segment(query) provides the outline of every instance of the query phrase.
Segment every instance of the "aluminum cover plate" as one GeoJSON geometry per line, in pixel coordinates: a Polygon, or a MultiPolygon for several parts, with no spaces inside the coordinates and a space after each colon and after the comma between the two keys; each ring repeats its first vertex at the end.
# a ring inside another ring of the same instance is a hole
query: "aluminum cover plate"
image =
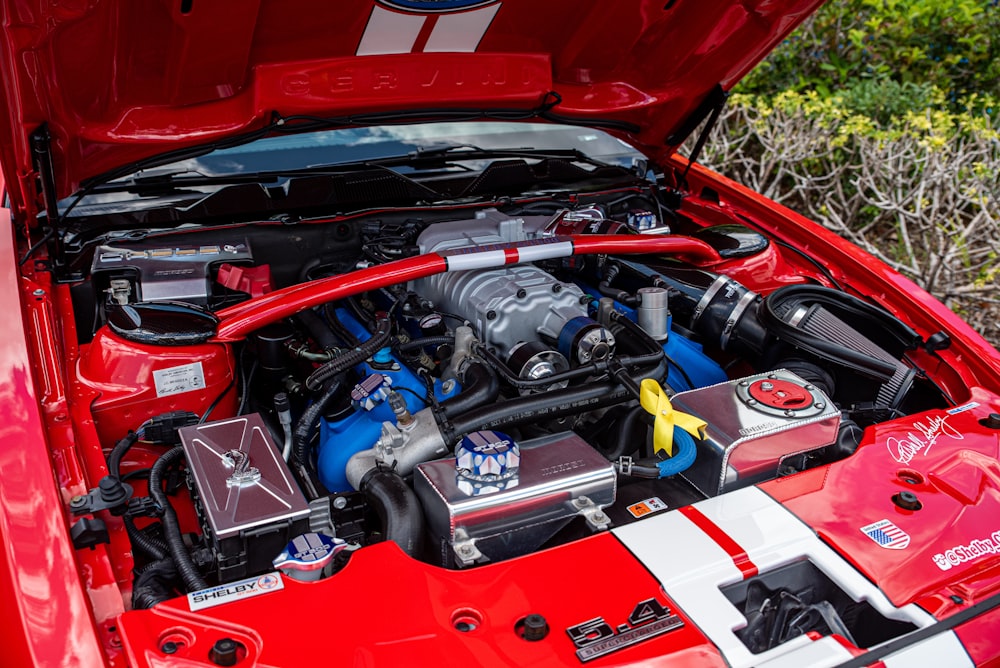
{"type": "Polygon", "coordinates": [[[310,509],[304,496],[295,483],[290,472],[261,417],[255,414],[182,428],[179,433],[198,496],[211,529],[219,540],[239,535],[243,531],[263,525],[287,520],[292,521],[309,517],[310,509]]]}
{"type": "Polygon", "coordinates": [[[96,248],[91,269],[92,274],[110,271],[116,272],[131,270],[138,273],[138,294],[135,301],[182,301],[201,304],[205,304],[208,298],[210,270],[213,265],[224,263],[250,263],[253,259],[248,243],[242,239],[228,244],[168,246],[151,242],[130,242],[119,245],[104,245],[96,248]]]}

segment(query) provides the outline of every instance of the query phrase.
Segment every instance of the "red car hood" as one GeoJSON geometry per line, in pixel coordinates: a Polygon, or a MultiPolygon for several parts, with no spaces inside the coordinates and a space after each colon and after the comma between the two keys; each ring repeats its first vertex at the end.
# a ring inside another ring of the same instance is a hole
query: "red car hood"
{"type": "Polygon", "coordinates": [[[583,124],[618,121],[616,132],[653,156],[671,151],[665,139],[680,130],[716,85],[728,90],[822,0],[633,0],[626,2],[551,0],[360,0],[272,2],[257,0],[166,0],[66,2],[2,0],[2,116],[0,123],[0,158],[16,210],[41,208],[30,137],[44,125],[51,136],[53,191],[59,199],[73,193],[87,179],[158,154],[263,127],[279,115],[327,116],[426,108],[536,109],[556,92],[562,101],[553,112],[583,124]]]}

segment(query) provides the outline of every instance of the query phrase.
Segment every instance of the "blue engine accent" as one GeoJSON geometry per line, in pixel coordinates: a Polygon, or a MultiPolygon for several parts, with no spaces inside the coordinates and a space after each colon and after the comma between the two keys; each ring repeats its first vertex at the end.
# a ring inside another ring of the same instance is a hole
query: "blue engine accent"
{"type": "Polygon", "coordinates": [[[585,316],[579,316],[571,319],[565,323],[558,336],[557,347],[559,352],[569,360],[575,360],[577,357],[574,347],[574,340],[583,329],[592,326],[596,326],[596,322],[590,318],[585,316]]]}
{"type": "MultiPolygon", "coordinates": [[[[729,379],[723,368],[705,354],[700,344],[684,337],[672,328],[672,318],[668,317],[668,325],[670,333],[663,347],[665,353],[673,362],[668,365],[668,374],[666,382],[673,390],[680,392],[725,382],[729,379]]],[[[618,302],[614,302],[615,309],[624,314],[634,322],[638,319],[635,310],[618,302]]],[[[595,291],[582,284],[581,288],[593,295],[595,291]]],[[[597,310],[597,301],[591,302],[591,308],[597,310]]]]}
{"type": "Polygon", "coordinates": [[[682,472],[689,468],[695,461],[697,453],[697,447],[692,436],[682,429],[675,427],[673,433],[673,442],[677,449],[672,457],[657,464],[660,478],[666,478],[682,472]]]}
{"type": "MultiPolygon", "coordinates": [[[[396,423],[395,414],[387,402],[378,402],[369,409],[358,408],[346,418],[336,421],[321,419],[317,467],[321,482],[331,492],[348,491],[352,490],[345,473],[347,461],[356,453],[373,447],[381,432],[381,424],[386,421],[396,423]]],[[[392,389],[399,390],[410,412],[414,413],[426,407],[426,402],[419,397],[426,397],[426,385],[416,374],[394,357],[388,349],[382,349],[370,360],[355,366],[356,371],[366,377],[376,373],[381,374],[390,380],[392,389]]],[[[342,325],[360,340],[366,340],[372,335],[347,310],[337,309],[337,316],[342,325]]],[[[434,380],[434,394],[439,401],[455,396],[461,390],[456,382],[449,392],[443,392],[441,380],[434,380]]]]}
{"type": "Polygon", "coordinates": [[[679,392],[725,382],[729,379],[724,369],[704,353],[701,345],[684,337],[671,328],[667,341],[663,346],[665,353],[676,364],[669,364],[669,370],[667,382],[670,387],[679,392]],[[685,378],[685,373],[693,385],[689,384],[685,378]],[[683,368],[684,374],[679,371],[683,368]]]}

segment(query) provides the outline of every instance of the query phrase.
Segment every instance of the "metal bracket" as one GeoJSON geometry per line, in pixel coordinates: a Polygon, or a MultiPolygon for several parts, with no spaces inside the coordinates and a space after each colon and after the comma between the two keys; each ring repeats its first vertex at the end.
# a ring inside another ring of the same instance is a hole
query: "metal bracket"
{"type": "Polygon", "coordinates": [[[602,508],[598,506],[587,496],[581,496],[572,500],[573,507],[577,509],[579,515],[584,517],[588,525],[594,532],[606,530],[610,528],[611,521],[602,508]]]}
{"type": "Polygon", "coordinates": [[[459,566],[464,567],[470,566],[477,562],[486,558],[475,544],[475,540],[469,537],[467,533],[464,529],[458,528],[455,532],[455,539],[452,546],[459,566]]]}
{"type": "Polygon", "coordinates": [[[133,493],[132,487],[126,483],[120,482],[109,476],[101,479],[98,487],[92,489],[86,494],[73,497],[70,501],[70,509],[74,515],[92,514],[104,510],[109,510],[112,515],[121,515],[126,512],[129,500],[133,493]]]}

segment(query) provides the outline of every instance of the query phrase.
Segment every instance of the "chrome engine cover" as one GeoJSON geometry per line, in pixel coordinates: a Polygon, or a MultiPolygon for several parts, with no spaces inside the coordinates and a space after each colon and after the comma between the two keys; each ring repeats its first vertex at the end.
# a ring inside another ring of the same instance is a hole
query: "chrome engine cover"
{"type": "Polygon", "coordinates": [[[778,476],[781,463],[787,458],[822,448],[836,441],[842,413],[823,392],[789,371],[777,370],[677,394],[671,398],[672,406],[677,410],[703,418],[708,422],[707,437],[700,444],[695,462],[683,475],[703,493],[711,497],[778,476]]]}
{"type": "Polygon", "coordinates": [[[610,527],[610,520],[602,509],[614,503],[617,489],[617,476],[613,465],[574,432],[563,432],[526,441],[520,444],[520,465],[516,480],[508,481],[503,489],[476,494],[463,484],[455,457],[419,464],[414,474],[414,486],[423,506],[431,531],[441,544],[444,557],[464,566],[480,561],[495,561],[523,555],[534,551],[577,515],[585,517],[592,531],[610,527]]]}

